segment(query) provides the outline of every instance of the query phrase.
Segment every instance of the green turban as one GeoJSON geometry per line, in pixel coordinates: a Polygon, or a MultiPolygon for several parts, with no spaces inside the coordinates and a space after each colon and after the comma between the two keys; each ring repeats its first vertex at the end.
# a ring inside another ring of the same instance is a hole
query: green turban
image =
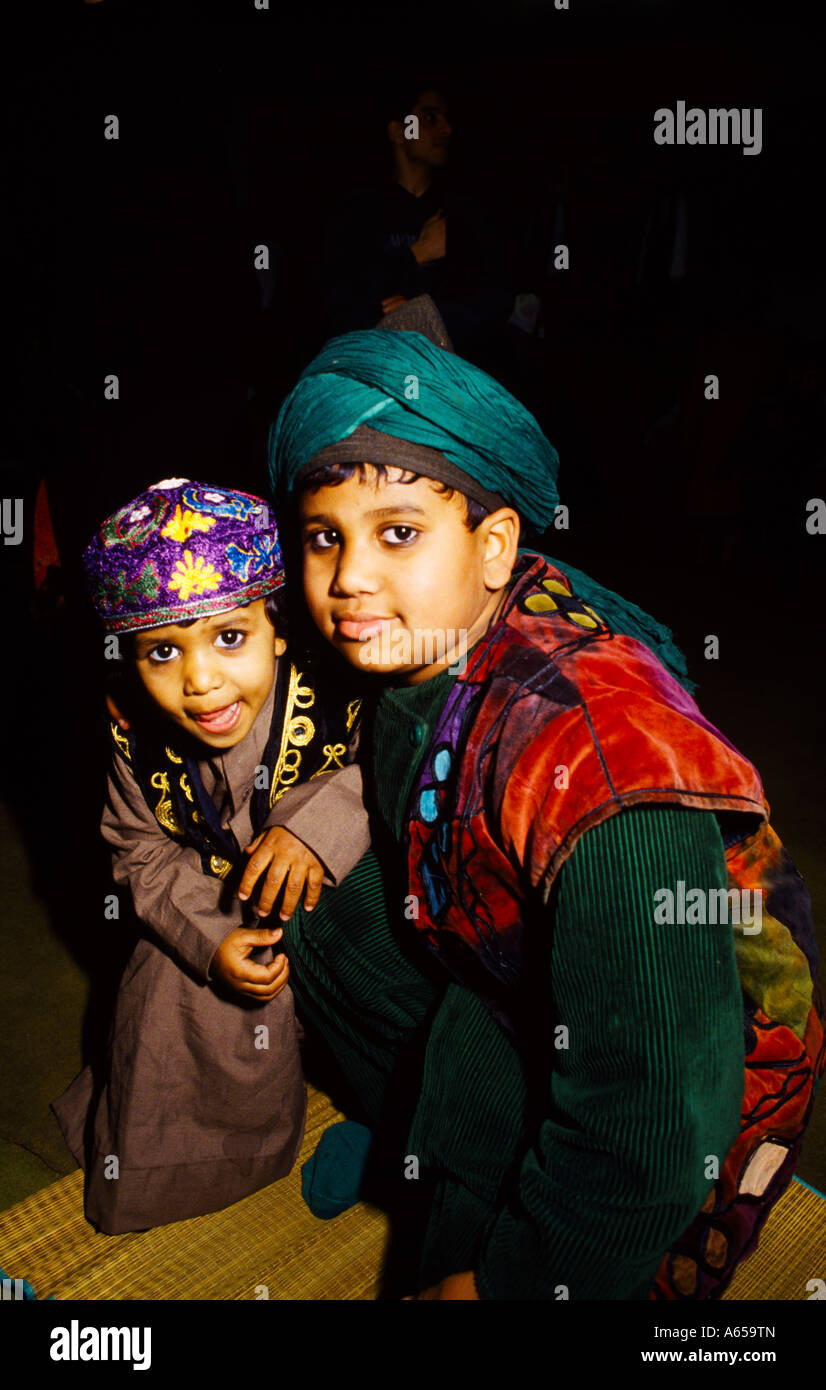
{"type": "MultiPolygon", "coordinates": [[[[425,295],[388,315],[380,328],[349,333],[328,341],[288,395],[269,434],[269,468],[274,497],[286,501],[301,479],[329,462],[362,461],[397,465],[448,484],[492,510],[509,504],[538,535],[551,525],[559,499],[557,490],[558,456],[532,415],[502,386],[481,369],[455,355],[434,305],[425,295]],[[418,322],[430,337],[408,326],[418,322]]],[[[563,561],[550,560],[568,575],[578,595],[597,609],[615,629],[644,642],[690,692],[685,661],[668,630],[642,610],[563,561]]]]}
{"type": "Polygon", "coordinates": [[[418,332],[390,332],[374,329],[349,333],[330,340],[308,366],[285,401],[269,435],[269,469],[274,495],[283,498],[292,494],[300,478],[334,457],[344,460],[345,450],[331,455],[328,447],[352,439],[349,453],[353,460],[392,463],[438,479],[488,504],[489,509],[508,504],[539,534],[552,523],[559,498],[557,490],[558,456],[532,415],[501,385],[481,369],[437,345],[418,332]]]}

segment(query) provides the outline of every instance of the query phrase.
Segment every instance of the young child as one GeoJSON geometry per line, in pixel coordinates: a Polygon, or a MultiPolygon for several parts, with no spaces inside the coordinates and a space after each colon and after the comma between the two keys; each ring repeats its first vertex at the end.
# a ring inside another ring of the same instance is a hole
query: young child
{"type": "Polygon", "coordinates": [[[308,668],[286,659],[277,594],[285,579],[277,530],[266,503],[255,497],[184,479],[158,483],[105,521],[83,556],[94,605],[133,689],[117,696],[124,711],[109,724],[114,752],[101,833],[112,848],[115,881],[128,886],[144,929],[120,984],[102,1089],[88,1066],[54,1106],[67,1142],[86,1173],[86,1215],[102,1231],[113,1234],[178,1220],[225,1207],[289,1172],[302,1141],[305,1095],[287,964],[269,916],[283,887],[280,919],[290,916],[303,892],[305,909],[312,909],[324,883],[339,883],[368,845],[358,768],[348,763],[359,701],[321,706],[308,668]]]}
{"type": "MultiPolygon", "coordinates": [[[[299,501],[306,601],[321,632],[353,667],[377,676],[364,771],[372,787],[375,849],[334,895],[324,895],[308,932],[300,909],[285,930],[300,1015],[327,1039],[365,1106],[385,1187],[420,1240],[405,1292],[438,1299],[718,1298],[793,1174],[824,1059],[822,1005],[808,892],[772,828],[757,772],[703,716],[683,685],[685,669],[666,632],[644,614],[569,566],[517,548],[523,523],[541,535],[555,516],[557,457],[534,420],[498,382],[444,348],[443,324],[431,332],[365,330],[331,340],[304,372],[270,433],[271,474],[277,497],[299,501]]],[[[404,329],[402,310],[383,328],[404,329]]]]}

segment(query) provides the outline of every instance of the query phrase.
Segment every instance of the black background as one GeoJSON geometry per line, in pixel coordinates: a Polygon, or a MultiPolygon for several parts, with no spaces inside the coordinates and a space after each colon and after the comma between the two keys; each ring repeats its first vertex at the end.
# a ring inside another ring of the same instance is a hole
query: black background
{"type": "MultiPolygon", "coordinates": [[[[561,456],[560,493],[570,508],[570,530],[550,536],[547,547],[674,626],[707,715],[761,768],[779,832],[823,901],[823,581],[826,538],[806,534],[806,500],[826,494],[826,275],[823,258],[823,17],[803,6],[674,4],[510,3],[496,11],[477,6],[316,6],[300,13],[243,4],[183,6],[105,0],[66,8],[58,19],[39,9],[2,59],[8,199],[4,319],[10,347],[0,445],[3,496],[25,498],[25,544],[2,552],[15,640],[7,662],[3,787],[30,857],[34,891],[49,904],[55,929],[99,982],[107,959],[89,926],[104,870],[95,830],[100,802],[99,685],[91,632],[77,587],[76,558],[102,517],[159,477],[185,475],[266,491],[265,431],[282,397],[325,336],[317,270],[326,221],[341,191],[380,174],[385,160],[378,114],[386,84],[407,74],[446,92],[454,128],[449,175],[480,201],[497,232],[514,288],[541,296],[546,337],[513,343],[508,385],[532,407],[561,456]],[[687,105],[763,108],[763,151],[654,145],[654,110],[687,105]],[[30,516],[40,479],[46,478],[63,569],[52,605],[32,593],[30,516]],[[688,274],[674,282],[653,254],[639,274],[646,226],[664,228],[680,194],[688,206],[688,274]],[[548,242],[563,183],[571,270],[547,275],[548,242]],[[252,265],[253,245],[276,245],[273,306],[262,312],[252,265]],[[119,375],[121,400],[104,401],[103,376],[119,375]],[[720,376],[720,401],[704,400],[706,374],[720,376]],[[103,139],[105,114],[118,114],[120,140],[103,139]],[[720,636],[720,660],[704,660],[706,635],[720,636]],[[60,830],[44,844],[44,823],[60,830]]],[[[826,1159],[813,1138],[807,1180],[826,1184],[826,1159]]]]}

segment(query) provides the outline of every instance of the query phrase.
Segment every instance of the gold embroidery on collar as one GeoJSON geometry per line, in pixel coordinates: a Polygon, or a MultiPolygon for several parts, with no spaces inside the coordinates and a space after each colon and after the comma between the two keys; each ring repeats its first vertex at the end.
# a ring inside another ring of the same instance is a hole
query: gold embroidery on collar
{"type": "Polygon", "coordinates": [[[312,708],[315,702],[315,693],[311,685],[302,685],[303,674],[297,671],[295,665],[291,663],[289,684],[283,721],[280,749],[273,773],[269,801],[270,809],[298,779],[302,756],[301,749],[310,743],[315,734],[315,725],[307,715],[293,715],[293,709],[305,710],[312,708]]]}
{"type": "Polygon", "coordinates": [[[346,729],[349,733],[358,716],[362,702],[361,697],[348,703],[346,715],[346,729]]]}
{"type": "Polygon", "coordinates": [[[171,800],[168,776],[166,772],[160,771],[153,774],[150,780],[152,786],[161,791],[162,794],[155,808],[154,814],[160,825],[172,833],[179,835],[184,834],[183,829],[174,817],[171,800]]]}
{"type": "Polygon", "coordinates": [[[334,766],[341,768],[345,766],[341,760],[346,753],[347,749],[345,744],[341,743],[333,744],[323,745],[322,752],[327,755],[326,762],[314,772],[309,780],[313,780],[332,768],[334,766]]]}
{"type": "Polygon", "coordinates": [[[131,753],[128,740],[118,725],[115,721],[110,721],[110,728],[112,736],[117,746],[121,751],[126,759],[131,761],[131,753]]]}
{"type": "Polygon", "coordinates": [[[168,758],[173,762],[180,765],[183,761],[183,758],[174,753],[174,751],[168,746],[166,746],[165,751],[168,758]]]}
{"type": "Polygon", "coordinates": [[[183,773],[179,780],[179,784],[189,802],[194,802],[194,796],[189,782],[186,773],[183,773]]]}

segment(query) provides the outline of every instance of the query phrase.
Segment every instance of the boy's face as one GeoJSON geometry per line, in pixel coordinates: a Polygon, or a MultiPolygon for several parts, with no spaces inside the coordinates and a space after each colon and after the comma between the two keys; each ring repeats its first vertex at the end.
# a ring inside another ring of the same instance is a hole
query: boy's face
{"type": "Polygon", "coordinates": [[[277,636],[266,614],[264,598],[248,605],[198,620],[189,625],[171,624],[136,633],[134,639],[136,668],[150,699],[176,724],[213,749],[228,749],[245,738],[268,696],[273,683],[276,657],[285,650],[285,642],[277,636]]]}
{"type": "Polygon", "coordinates": [[[490,515],[474,533],[466,528],[464,499],[456,493],[448,499],[426,477],[404,484],[402,468],[388,468],[385,480],[368,467],[365,475],[300,494],[304,585],[308,606],[320,631],[351,664],[377,674],[396,674],[402,684],[414,684],[428,679],[457,660],[451,634],[465,633],[465,651],[484,633],[499,604],[515,558],[519,518],[508,509],[490,515]]]}

